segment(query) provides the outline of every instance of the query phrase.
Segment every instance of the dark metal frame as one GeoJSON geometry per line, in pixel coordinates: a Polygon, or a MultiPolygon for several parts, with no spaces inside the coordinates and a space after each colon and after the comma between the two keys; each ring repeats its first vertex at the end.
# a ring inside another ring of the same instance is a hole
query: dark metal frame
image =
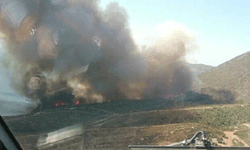
{"type": "Polygon", "coordinates": [[[1,116],[0,114],[0,139],[4,145],[8,150],[23,150],[22,148],[10,130],[7,125],[4,121],[2,117],[1,116]]]}

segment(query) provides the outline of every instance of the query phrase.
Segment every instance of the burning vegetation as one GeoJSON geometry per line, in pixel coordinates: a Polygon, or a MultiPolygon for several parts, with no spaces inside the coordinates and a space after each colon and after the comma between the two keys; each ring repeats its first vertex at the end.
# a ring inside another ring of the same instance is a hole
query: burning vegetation
{"type": "Polygon", "coordinates": [[[17,0],[9,0],[1,2],[0,27],[1,31],[4,35],[6,50],[5,58],[2,62],[7,70],[11,73],[12,87],[19,93],[39,102],[47,101],[60,91],[70,91],[75,98],[84,98],[86,103],[99,103],[112,100],[123,99],[140,99],[147,98],[166,97],[171,94],[179,94],[190,89],[192,81],[190,70],[185,65],[185,56],[190,49],[188,45],[193,42],[184,28],[176,28],[166,35],[160,37],[158,41],[152,46],[140,51],[132,38],[130,29],[128,23],[128,17],[126,11],[116,3],[111,3],[103,10],[99,8],[97,0],[45,0],[39,1],[17,0]],[[12,18],[11,11],[19,15],[19,18],[12,18]]]}

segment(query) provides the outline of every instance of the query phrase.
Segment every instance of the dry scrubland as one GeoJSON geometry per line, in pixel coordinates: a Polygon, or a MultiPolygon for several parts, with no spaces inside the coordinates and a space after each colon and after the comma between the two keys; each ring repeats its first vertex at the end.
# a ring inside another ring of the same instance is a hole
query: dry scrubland
{"type": "MultiPolygon", "coordinates": [[[[185,138],[190,138],[196,132],[200,130],[206,131],[209,135],[210,138],[215,138],[220,139],[225,136],[223,132],[207,126],[195,123],[181,123],[179,124],[174,124],[154,126],[134,127],[109,128],[89,129],[85,131],[81,140],[79,138],[79,143],[83,141],[84,149],[111,149],[109,148],[118,149],[127,149],[129,145],[145,145],[149,144],[156,145],[165,145],[181,141],[185,138]]],[[[38,135],[25,136],[21,134],[17,134],[17,138],[23,147],[29,149],[35,149],[34,145],[38,137],[38,135]]],[[[55,149],[59,147],[55,145],[49,149],[55,149]]]]}
{"type": "MultiPolygon", "coordinates": [[[[86,149],[96,149],[111,148],[126,149],[129,144],[151,144],[164,145],[181,141],[195,133],[196,131],[203,130],[208,133],[210,140],[214,141],[215,145],[226,146],[228,137],[223,131],[229,131],[249,144],[249,135],[247,126],[242,124],[250,121],[249,105],[218,105],[220,106],[206,107],[205,106],[199,107],[162,110],[156,110],[119,114],[112,114],[106,115],[100,118],[101,112],[99,112],[99,118],[91,116],[91,111],[79,111],[81,110],[59,111],[49,112],[48,114],[44,113],[15,117],[10,117],[6,118],[7,124],[10,126],[11,130],[15,130],[15,134],[22,145],[33,149],[39,134],[53,131],[77,123],[82,122],[86,128],[84,138],[86,149]],[[30,129],[28,137],[27,135],[28,129],[30,129]]],[[[233,138],[231,142],[234,146],[242,146],[243,143],[234,138],[233,138]]],[[[98,113],[97,109],[93,109],[92,111],[98,113]]]]}

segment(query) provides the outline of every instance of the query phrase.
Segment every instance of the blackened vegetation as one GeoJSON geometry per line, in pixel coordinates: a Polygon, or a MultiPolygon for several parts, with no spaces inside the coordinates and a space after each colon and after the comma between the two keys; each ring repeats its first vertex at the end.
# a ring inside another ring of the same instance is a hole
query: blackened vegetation
{"type": "Polygon", "coordinates": [[[74,97],[70,91],[68,90],[61,90],[63,91],[55,92],[57,93],[50,95],[52,96],[44,97],[43,102],[45,103],[43,103],[44,105],[42,107],[43,111],[45,109],[52,108],[54,107],[54,103],[60,101],[65,102],[67,106],[68,105],[72,105],[72,100],[73,102],[74,97]]]}
{"type": "Polygon", "coordinates": [[[220,89],[206,88],[202,88],[200,92],[200,93],[210,95],[215,102],[213,103],[234,103],[237,96],[237,93],[233,91],[225,89],[220,89]]]}
{"type": "Polygon", "coordinates": [[[212,104],[215,102],[213,101],[211,96],[205,94],[201,94],[197,92],[192,91],[188,91],[185,96],[185,101],[195,104],[212,104]]]}
{"type": "Polygon", "coordinates": [[[185,99],[186,102],[192,104],[223,104],[234,103],[235,101],[235,94],[232,92],[228,90],[220,90],[210,89],[210,91],[209,93],[203,89],[202,88],[201,93],[190,91],[186,92],[185,99]]]}

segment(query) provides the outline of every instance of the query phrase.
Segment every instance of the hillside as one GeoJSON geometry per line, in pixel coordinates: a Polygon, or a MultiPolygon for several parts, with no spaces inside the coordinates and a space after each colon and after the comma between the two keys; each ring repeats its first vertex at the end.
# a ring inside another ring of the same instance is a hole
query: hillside
{"type": "Polygon", "coordinates": [[[203,84],[201,92],[211,95],[216,95],[215,92],[217,90],[230,92],[233,96],[234,97],[234,101],[241,102],[249,102],[250,94],[250,52],[247,52],[234,58],[200,75],[199,78],[203,84]]]}
{"type": "Polygon", "coordinates": [[[192,73],[194,77],[196,77],[204,73],[205,72],[209,71],[211,69],[215,67],[207,65],[201,64],[194,64],[186,63],[186,67],[187,65],[191,70],[192,73]]]}
{"type": "Polygon", "coordinates": [[[194,64],[186,63],[186,66],[189,67],[193,77],[193,84],[191,88],[194,91],[199,92],[203,84],[202,81],[197,77],[200,75],[212,69],[213,68],[215,67],[207,65],[201,64],[194,64]]]}

